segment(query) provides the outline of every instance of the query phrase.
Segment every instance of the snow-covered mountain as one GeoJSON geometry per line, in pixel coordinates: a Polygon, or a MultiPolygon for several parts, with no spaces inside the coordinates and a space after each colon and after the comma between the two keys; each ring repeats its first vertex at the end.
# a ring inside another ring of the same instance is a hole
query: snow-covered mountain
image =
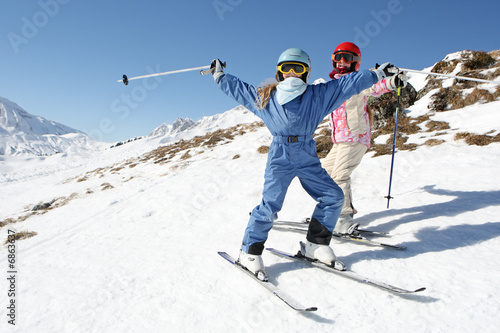
{"type": "Polygon", "coordinates": [[[59,123],[51,121],[39,116],[32,115],[15,103],[5,98],[0,97],[0,155],[19,156],[47,156],[70,151],[87,150],[96,150],[100,145],[84,133],[59,123]]]}
{"type": "Polygon", "coordinates": [[[152,137],[158,136],[162,136],[174,134],[187,130],[195,125],[195,123],[192,119],[188,118],[178,118],[171,124],[165,123],[154,129],[154,130],[148,135],[152,137]]]}
{"type": "Polygon", "coordinates": [[[179,133],[186,132],[190,132],[194,131],[199,133],[214,130],[218,128],[224,128],[233,126],[239,123],[256,120],[255,116],[242,106],[237,106],[229,112],[226,112],[210,116],[206,116],[196,122],[189,118],[178,118],[171,124],[166,123],[162,124],[153,130],[148,136],[151,137],[156,137],[160,136],[169,137],[176,139],[179,133]]]}
{"type": "MultiPolygon", "coordinates": [[[[404,252],[333,240],[331,246],[351,270],[368,277],[408,289],[427,287],[427,291],[404,297],[263,252],[263,258],[272,282],[306,306],[318,306],[318,312],[298,314],[217,255],[218,250],[237,256],[249,212],[261,199],[266,154],[259,148],[270,144],[271,134],[250,112],[240,108],[205,118],[174,134],[170,131],[89,155],[56,155],[43,158],[3,157],[0,161],[0,241],[14,234],[25,238],[16,240],[12,262],[12,247],[0,246],[0,261],[7,278],[0,279],[2,318],[0,331],[37,332],[386,332],[497,332],[500,307],[500,257],[500,179],[497,172],[500,159],[500,90],[492,84],[470,84],[414,74],[410,81],[420,95],[415,104],[405,110],[400,129],[405,141],[395,156],[391,209],[385,208],[391,156],[374,149],[387,144],[390,134],[377,134],[373,150],[369,151],[353,175],[353,197],[358,212],[355,219],[367,228],[386,232],[390,235],[376,240],[407,246],[404,252]],[[8,323],[11,301],[15,303],[16,327],[8,323]],[[12,287],[7,271],[16,278],[14,297],[6,292],[12,287]]],[[[316,203],[305,192],[298,180],[292,181],[279,219],[299,220],[310,215],[316,203]]],[[[272,229],[265,245],[296,253],[303,233],[272,229]]],[[[450,56],[437,66],[448,73],[463,65],[470,53],[450,56]]],[[[476,71],[498,81],[500,64],[476,71]]]]}

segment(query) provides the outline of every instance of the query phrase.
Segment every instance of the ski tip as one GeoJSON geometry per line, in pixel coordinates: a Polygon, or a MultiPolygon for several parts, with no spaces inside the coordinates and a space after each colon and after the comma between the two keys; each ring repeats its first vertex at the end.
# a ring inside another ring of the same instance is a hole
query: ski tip
{"type": "Polygon", "coordinates": [[[421,292],[426,290],[426,288],[424,287],[417,289],[413,292],[421,292]]]}
{"type": "Polygon", "coordinates": [[[216,252],[223,258],[227,260],[229,262],[233,264],[235,264],[235,259],[230,256],[227,252],[221,251],[216,252]]]}
{"type": "Polygon", "coordinates": [[[306,308],[305,311],[308,312],[312,312],[317,311],[318,308],[316,307],[308,307],[310,308],[306,308]]]}
{"type": "Polygon", "coordinates": [[[280,251],[274,248],[265,248],[266,251],[269,251],[274,253],[279,252],[280,252],[280,251]]]}

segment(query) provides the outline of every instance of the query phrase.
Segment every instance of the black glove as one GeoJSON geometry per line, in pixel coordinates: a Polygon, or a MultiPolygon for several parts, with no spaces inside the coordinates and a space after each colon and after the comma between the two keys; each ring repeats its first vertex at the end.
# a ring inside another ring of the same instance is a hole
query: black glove
{"type": "Polygon", "coordinates": [[[393,76],[386,80],[387,84],[387,87],[392,90],[396,90],[399,87],[406,87],[408,79],[407,75],[406,77],[406,72],[401,72],[396,75],[393,76]]]}
{"type": "Polygon", "coordinates": [[[387,77],[393,76],[398,73],[399,69],[395,66],[387,62],[381,65],[376,64],[375,68],[370,70],[376,73],[379,81],[387,77]]]}
{"type": "Polygon", "coordinates": [[[218,83],[218,81],[224,74],[223,69],[225,66],[226,65],[225,62],[223,64],[219,59],[215,59],[211,62],[210,69],[215,82],[218,83]]]}

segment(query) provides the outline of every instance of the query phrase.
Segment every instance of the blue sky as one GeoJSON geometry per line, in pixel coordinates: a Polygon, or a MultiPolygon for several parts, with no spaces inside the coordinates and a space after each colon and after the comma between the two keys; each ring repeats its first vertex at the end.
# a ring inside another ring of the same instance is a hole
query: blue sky
{"type": "Polygon", "coordinates": [[[150,73],[209,65],[212,59],[217,58],[227,62],[226,72],[236,75],[251,84],[257,85],[274,76],[276,61],[281,52],[290,47],[302,48],[310,55],[312,62],[311,82],[318,78],[327,78],[331,68],[331,55],[336,45],[347,40],[357,43],[362,51],[362,70],[387,61],[404,68],[423,69],[444,58],[446,54],[466,49],[490,51],[500,49],[500,2],[493,0],[462,1],[392,0],[375,1],[295,0],[199,0],[167,1],[28,0],[24,1],[1,1],[0,6],[0,95],[15,102],[29,112],[83,131],[100,141],[113,142],[147,134],[164,122],[171,123],[178,117],[188,117],[195,120],[231,109],[238,104],[219,91],[210,76],[200,76],[197,71],[164,76],[153,79],[131,81],[128,86],[116,82],[124,73],[130,77],[150,73]]]}

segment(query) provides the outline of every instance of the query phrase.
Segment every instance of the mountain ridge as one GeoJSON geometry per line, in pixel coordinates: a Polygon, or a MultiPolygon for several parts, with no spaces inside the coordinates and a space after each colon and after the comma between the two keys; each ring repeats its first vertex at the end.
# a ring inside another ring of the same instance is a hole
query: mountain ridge
{"type": "Polygon", "coordinates": [[[92,139],[86,134],[80,131],[60,123],[49,120],[43,117],[34,115],[28,112],[14,102],[4,97],[0,97],[0,155],[19,156],[48,156],[69,151],[90,150],[97,150],[102,145],[92,139]]]}

